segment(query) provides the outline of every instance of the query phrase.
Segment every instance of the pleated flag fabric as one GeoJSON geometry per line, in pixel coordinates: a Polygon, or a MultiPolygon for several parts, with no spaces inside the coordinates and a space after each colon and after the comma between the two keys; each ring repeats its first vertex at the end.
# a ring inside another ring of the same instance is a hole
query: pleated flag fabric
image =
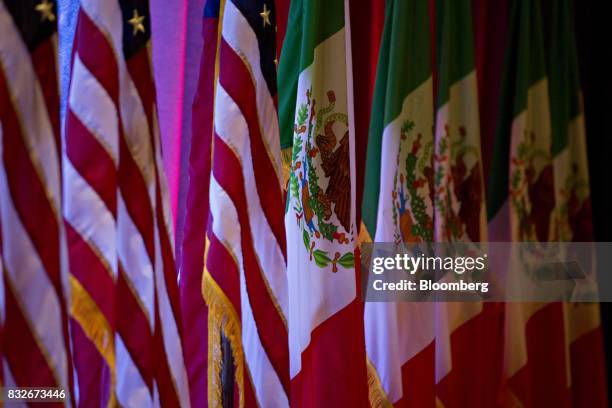
{"type": "Polygon", "coordinates": [[[182,330],[169,203],[161,154],[154,85],[150,63],[150,21],[148,1],[82,1],[75,35],[63,154],[64,208],[70,264],[70,279],[73,298],[71,308],[75,361],[80,401],[102,405],[143,406],[189,406],[189,393],[182,348],[182,330]]]}
{"type": "Polygon", "coordinates": [[[214,86],[214,106],[212,148],[212,171],[210,176],[209,199],[203,292],[208,308],[209,363],[208,406],[220,406],[222,386],[220,374],[222,366],[221,332],[229,342],[234,363],[234,383],[238,393],[238,406],[289,406],[289,395],[287,323],[289,309],[286,270],[285,230],[282,220],[283,212],[279,130],[276,106],[276,78],[275,11],[273,2],[261,1],[226,0],[220,3],[214,86]]]}

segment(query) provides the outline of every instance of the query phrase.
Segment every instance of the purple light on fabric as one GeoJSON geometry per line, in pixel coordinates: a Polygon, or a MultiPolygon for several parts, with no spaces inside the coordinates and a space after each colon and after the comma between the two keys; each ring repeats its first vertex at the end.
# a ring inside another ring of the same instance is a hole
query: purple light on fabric
{"type": "Polygon", "coordinates": [[[187,0],[180,0],[169,2],[165,0],[150,0],[150,6],[152,30],[153,62],[153,67],[157,91],[157,99],[164,167],[167,175],[173,222],[176,226],[179,190],[181,171],[181,144],[183,136],[183,108],[186,34],[187,26],[187,0]]]}

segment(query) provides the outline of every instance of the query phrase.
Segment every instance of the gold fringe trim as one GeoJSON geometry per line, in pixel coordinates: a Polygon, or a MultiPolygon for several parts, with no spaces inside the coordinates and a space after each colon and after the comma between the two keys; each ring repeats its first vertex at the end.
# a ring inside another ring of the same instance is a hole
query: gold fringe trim
{"type": "Polygon", "coordinates": [[[119,406],[115,393],[116,380],[115,357],[114,334],[107,320],[87,291],[74,276],[69,275],[72,299],[70,313],[72,317],[77,321],[86,335],[91,341],[104,359],[110,370],[111,382],[110,396],[107,407],[115,407],[119,406]]]}
{"type": "Polygon", "coordinates": [[[363,247],[362,247],[364,243],[371,243],[372,241],[371,237],[363,221],[360,225],[360,229],[357,241],[357,244],[360,251],[360,257],[361,265],[369,265],[371,261],[371,251],[364,251],[363,247]]]}
{"type": "Polygon", "coordinates": [[[208,406],[213,407],[222,406],[222,392],[221,373],[222,367],[221,334],[219,324],[210,312],[208,315],[208,371],[208,406]]]}
{"type": "MultiPolygon", "coordinates": [[[[222,360],[220,345],[220,333],[223,333],[225,337],[229,340],[235,365],[235,377],[239,390],[239,407],[244,407],[244,380],[243,363],[244,359],[241,338],[241,331],[240,322],[237,317],[233,307],[221,289],[216,283],[208,271],[205,271],[203,279],[203,295],[208,307],[208,311],[209,333],[217,333],[214,338],[209,337],[209,341],[215,341],[216,345],[209,348],[209,366],[216,375],[216,377],[212,377],[212,382],[209,386],[209,400],[212,396],[213,402],[221,402],[222,386],[220,379],[222,360]],[[214,393],[211,397],[210,392],[214,393]],[[218,401],[214,399],[218,397],[218,401]]],[[[213,404],[209,406],[218,406],[213,404]]]]}
{"type": "Polygon", "coordinates": [[[283,180],[282,180],[285,191],[288,191],[288,184],[289,182],[292,163],[292,147],[281,149],[282,169],[282,174],[283,180]]]}
{"type": "MultiPolygon", "coordinates": [[[[223,291],[218,285],[210,274],[205,264],[202,280],[202,294],[208,308],[208,405],[212,407],[221,406],[222,402],[222,387],[220,375],[222,366],[221,337],[221,332],[229,340],[235,367],[235,379],[239,392],[239,407],[244,408],[244,357],[241,339],[241,325],[240,320],[233,306],[223,291]]],[[[205,261],[208,255],[209,241],[206,237],[205,250],[205,261]]]]}
{"type": "Polygon", "coordinates": [[[393,404],[389,400],[380,381],[378,374],[375,367],[366,356],[369,396],[370,404],[372,408],[393,408],[393,404]]]}
{"type": "Polygon", "coordinates": [[[366,225],[362,222],[361,221],[360,228],[360,229],[357,242],[360,247],[363,243],[368,243],[373,242],[373,241],[369,232],[367,229],[366,225]]]}

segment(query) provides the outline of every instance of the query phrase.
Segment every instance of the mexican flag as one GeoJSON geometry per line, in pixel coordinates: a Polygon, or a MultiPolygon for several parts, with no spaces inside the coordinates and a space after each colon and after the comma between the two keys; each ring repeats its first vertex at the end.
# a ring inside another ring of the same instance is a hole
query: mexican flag
{"type": "MultiPolygon", "coordinates": [[[[368,144],[360,241],[391,242],[398,244],[433,241],[434,144],[433,135],[433,86],[431,60],[432,56],[428,0],[389,0],[386,6],[386,15],[379,56],[368,144]]],[[[394,405],[399,406],[431,406],[435,403],[434,382],[434,307],[432,303],[370,302],[365,305],[365,333],[369,367],[370,402],[374,407],[394,405]]]]}
{"type": "MultiPolygon", "coordinates": [[[[511,21],[505,73],[488,195],[488,210],[491,238],[496,241],[521,241],[544,242],[558,239],[558,209],[556,180],[560,177],[553,159],[553,130],[551,126],[550,85],[546,70],[543,26],[539,1],[520,0],[515,3],[511,21]]],[[[569,391],[571,378],[566,346],[566,333],[564,319],[564,305],[560,303],[507,303],[505,311],[505,340],[504,396],[506,403],[513,405],[536,406],[567,406],[572,403],[569,391]]],[[[561,70],[562,61],[557,61],[554,70],[561,70]]],[[[564,87],[568,85],[557,81],[556,86],[564,87]]],[[[557,125],[567,129],[569,123],[557,125]]]]}
{"type": "MultiPolygon", "coordinates": [[[[552,149],[556,206],[553,218],[554,228],[554,241],[593,242],[590,192],[584,119],[580,87],[579,72],[573,21],[572,5],[569,0],[560,0],[552,3],[552,21],[550,31],[550,51],[548,62],[550,103],[552,124],[552,149]]],[[[594,303],[563,304],[565,329],[566,355],[570,360],[567,368],[572,401],[577,405],[593,407],[605,407],[607,403],[603,344],[600,324],[599,305],[594,303]]]]}
{"type": "MultiPolygon", "coordinates": [[[[480,127],[471,2],[470,0],[446,0],[437,2],[438,94],[436,104],[434,162],[434,206],[435,210],[434,239],[438,242],[460,242],[466,244],[487,241],[486,218],[480,140],[480,127]]],[[[482,354],[488,342],[497,342],[491,336],[483,306],[481,302],[457,303],[436,303],[435,368],[436,394],[443,405],[458,406],[486,406],[489,382],[493,376],[487,365],[493,359],[482,354]]]]}
{"type": "Polygon", "coordinates": [[[355,152],[352,107],[352,86],[348,0],[296,0],[291,3],[288,25],[279,68],[279,114],[282,148],[287,149],[288,181],[286,217],[288,278],[290,303],[288,324],[290,355],[291,401],[292,406],[367,406],[366,358],[363,337],[363,308],[358,298],[358,278],[356,270],[355,179],[355,152]]]}

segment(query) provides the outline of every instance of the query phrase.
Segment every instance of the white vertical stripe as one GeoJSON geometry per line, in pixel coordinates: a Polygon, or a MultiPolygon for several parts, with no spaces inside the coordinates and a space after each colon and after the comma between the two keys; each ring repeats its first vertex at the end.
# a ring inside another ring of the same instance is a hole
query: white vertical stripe
{"type": "Polygon", "coordinates": [[[250,304],[246,287],[241,246],[238,216],[234,204],[213,176],[210,182],[210,197],[211,213],[213,217],[213,224],[212,229],[215,236],[232,250],[239,264],[240,274],[242,337],[243,348],[246,364],[254,384],[254,389],[259,405],[263,407],[279,407],[288,406],[288,400],[277,374],[274,370],[261,343],[250,304]]]}
{"type": "Polygon", "coordinates": [[[247,20],[231,1],[226,1],[222,29],[223,37],[233,50],[249,64],[255,87],[257,113],[263,140],[268,152],[268,156],[275,170],[279,185],[282,189],[280,142],[277,112],[271,95],[261,69],[260,61],[259,44],[256,36],[247,20]]]}
{"type": "Polygon", "coordinates": [[[219,83],[216,92],[215,105],[223,108],[215,110],[215,129],[220,138],[234,151],[242,165],[244,184],[250,228],[253,246],[262,272],[278,303],[284,316],[288,316],[288,309],[287,278],[284,257],[262,209],[255,179],[249,133],[247,124],[239,108],[219,83]]]}

